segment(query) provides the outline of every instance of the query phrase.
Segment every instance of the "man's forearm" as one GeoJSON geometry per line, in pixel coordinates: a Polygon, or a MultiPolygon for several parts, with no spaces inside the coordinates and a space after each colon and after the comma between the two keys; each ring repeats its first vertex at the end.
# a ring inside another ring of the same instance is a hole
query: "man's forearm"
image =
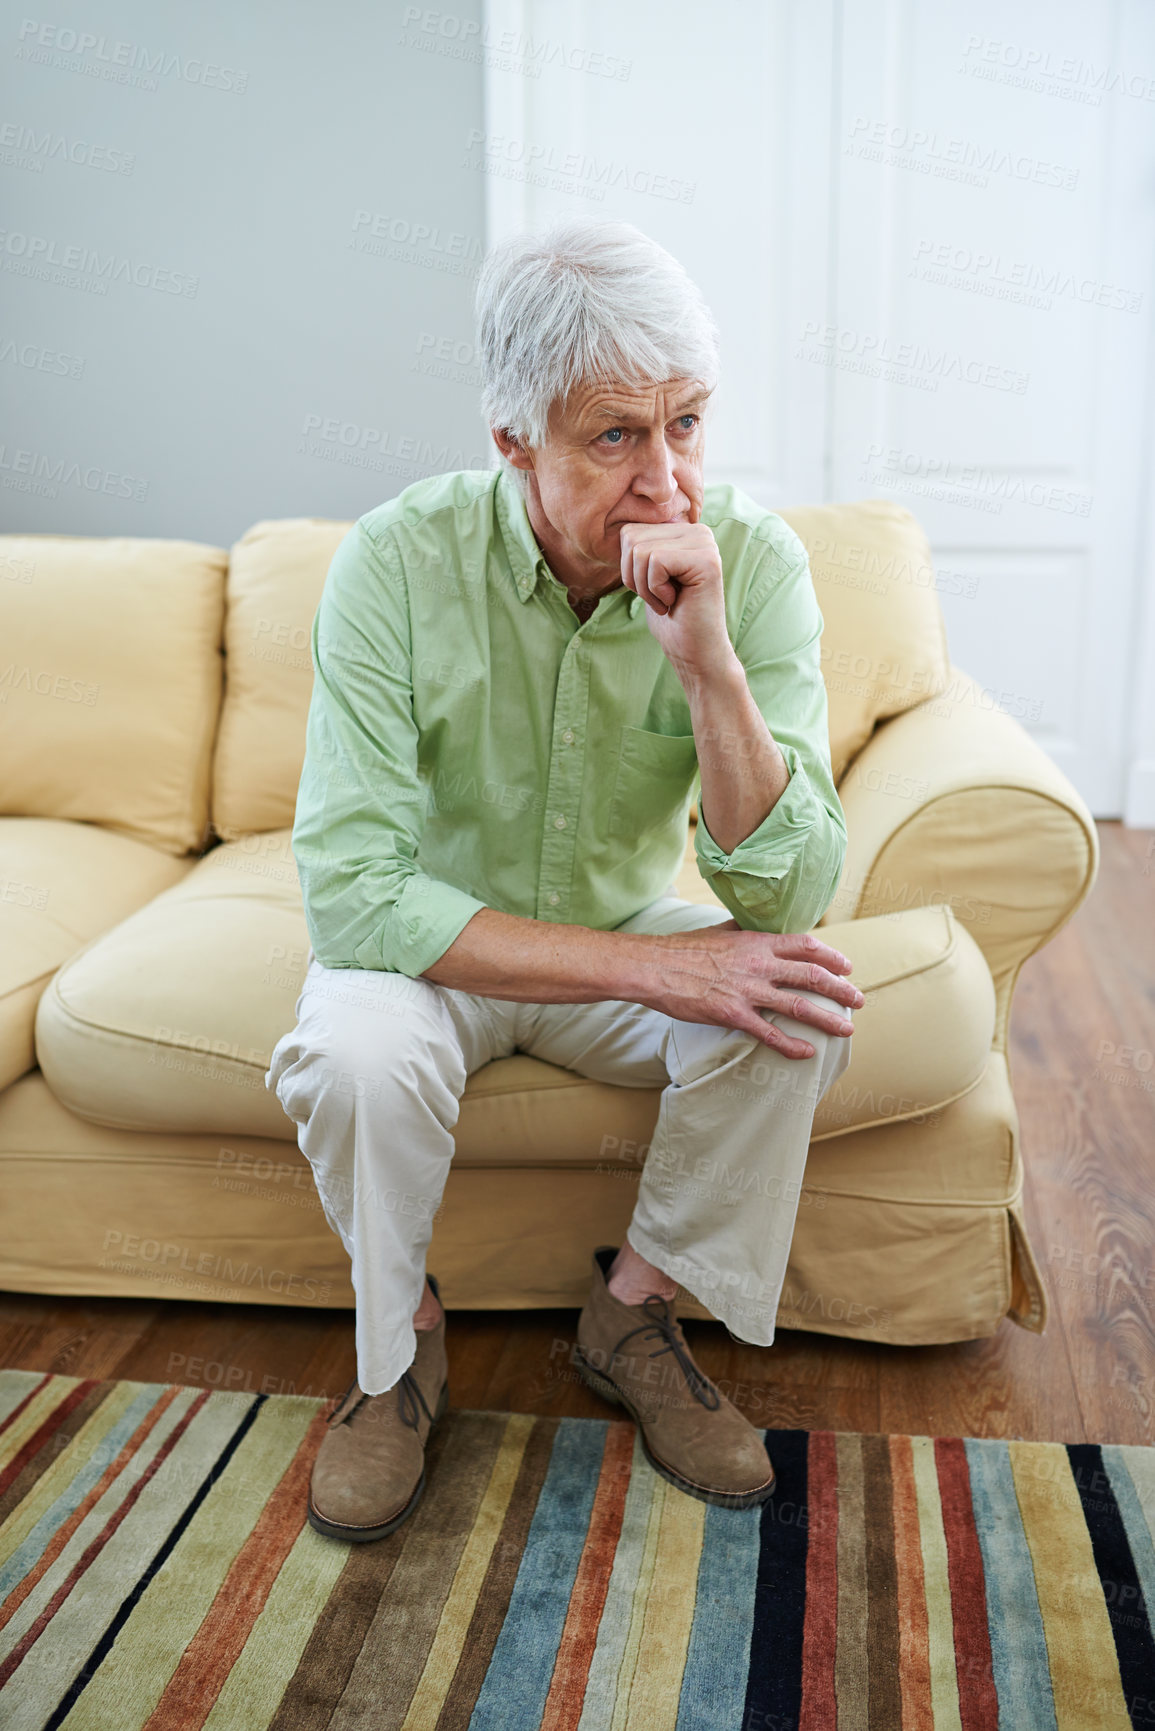
{"type": "Polygon", "coordinates": [[[790,778],[787,764],[751,694],[742,665],[736,656],[725,667],[697,676],[683,671],[679,673],[688,700],[701,777],[701,814],[710,835],[722,850],[729,854],[761,825],[785,790],[790,778]]]}
{"type": "Polygon", "coordinates": [[[484,908],[474,915],[442,956],[421,976],[433,983],[494,998],[520,1002],[561,1003],[591,1003],[609,1000],[638,1001],[648,956],[659,939],[651,935],[611,932],[578,925],[548,922],[484,908]]]}
{"type": "Polygon", "coordinates": [[[766,1019],[775,1010],[839,1036],[849,1036],[854,1027],[839,1006],[859,1007],[863,995],[844,977],[852,970],[848,960],[810,934],[780,935],[735,930],[733,921],[667,934],[623,933],[535,920],[484,908],[472,916],[453,943],[423,977],[438,985],[517,1002],[588,1003],[616,1000],[643,1004],[674,1019],[740,1029],[795,1060],[814,1056],[814,1044],[766,1019]]]}

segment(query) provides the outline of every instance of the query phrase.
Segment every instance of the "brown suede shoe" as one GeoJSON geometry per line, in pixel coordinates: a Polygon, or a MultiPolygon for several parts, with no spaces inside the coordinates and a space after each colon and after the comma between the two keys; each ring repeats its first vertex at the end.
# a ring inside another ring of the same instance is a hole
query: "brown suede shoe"
{"type": "Polygon", "coordinates": [[[615,1247],[601,1247],[594,1253],[591,1295],[579,1318],[575,1363],[584,1380],[606,1398],[625,1406],[640,1426],[645,1455],[656,1472],[699,1501],[740,1509],[767,1501],[775,1488],[775,1475],[761,1435],[714,1386],[693,1360],[670,1302],[654,1295],[639,1306],[628,1306],[610,1294],[605,1280],[617,1252],[615,1247]]]}
{"type": "MultiPolygon", "coordinates": [[[[435,1330],[417,1331],[416,1357],[394,1388],[375,1397],[364,1394],[355,1379],[330,1416],[312,1471],[307,1516],[310,1525],[324,1535],[348,1541],[372,1541],[390,1534],[413,1513],[425,1489],[424,1451],[429,1432],[449,1407],[444,1313],[435,1330]]],[[[430,1275],[428,1282],[439,1299],[437,1284],[430,1275]]]]}

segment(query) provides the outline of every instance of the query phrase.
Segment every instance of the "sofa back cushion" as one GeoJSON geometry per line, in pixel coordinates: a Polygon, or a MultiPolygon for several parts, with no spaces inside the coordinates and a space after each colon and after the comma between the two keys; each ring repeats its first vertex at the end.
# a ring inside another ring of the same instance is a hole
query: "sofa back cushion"
{"type": "Polygon", "coordinates": [[[219,714],[226,551],[182,540],[32,534],[0,536],[0,814],[94,822],[178,856],[202,848],[207,840],[212,750],[219,714]]]}
{"type": "Polygon", "coordinates": [[[312,686],[311,628],[332,556],[352,523],[302,518],[258,522],[231,548],[227,581],[225,689],[213,768],[213,825],[225,840],[292,825],[305,745],[305,731],[312,686]]]}
{"type": "Polygon", "coordinates": [[[851,503],[787,508],[778,511],[806,545],[815,589],[824,620],[820,657],[827,690],[832,766],[836,784],[871,735],[877,722],[908,710],[947,689],[950,664],[930,547],[918,521],[903,507],[888,500],[870,499],[851,503]]]}

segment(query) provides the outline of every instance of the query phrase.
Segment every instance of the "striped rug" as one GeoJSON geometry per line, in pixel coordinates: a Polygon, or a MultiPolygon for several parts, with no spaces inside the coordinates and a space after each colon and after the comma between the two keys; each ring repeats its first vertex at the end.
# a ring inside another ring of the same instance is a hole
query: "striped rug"
{"type": "Polygon", "coordinates": [[[8,1731],[64,1726],[92,1731],[350,1731],[541,1731],[1097,1731],[1155,1724],[1155,1449],[786,1430],[766,1432],[780,1487],[764,1510],[724,1511],[684,1497],[647,1468],[630,1424],[453,1410],[429,1444],[427,1494],[414,1517],[386,1541],[351,1547],[322,1538],[304,1523],[305,1490],[330,1401],[5,1371],[0,1374],[0,1724],[8,1731]]]}

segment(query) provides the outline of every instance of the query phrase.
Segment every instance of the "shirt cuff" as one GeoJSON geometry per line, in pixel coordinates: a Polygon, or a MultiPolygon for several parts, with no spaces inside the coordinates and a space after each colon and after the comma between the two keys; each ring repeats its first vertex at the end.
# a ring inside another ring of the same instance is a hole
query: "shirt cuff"
{"type": "Polygon", "coordinates": [[[754,878],[778,879],[789,871],[824,811],[794,746],[779,744],[780,749],[790,775],[786,788],[761,824],[729,853],[723,851],[711,835],[704,820],[700,797],[694,837],[694,848],[702,878],[707,879],[720,873],[741,873],[754,878]]]}
{"type": "Polygon", "coordinates": [[[474,914],[488,905],[475,897],[441,881],[420,874],[409,878],[378,935],[365,939],[353,952],[358,966],[400,972],[416,979],[445,953],[474,914]]]}

